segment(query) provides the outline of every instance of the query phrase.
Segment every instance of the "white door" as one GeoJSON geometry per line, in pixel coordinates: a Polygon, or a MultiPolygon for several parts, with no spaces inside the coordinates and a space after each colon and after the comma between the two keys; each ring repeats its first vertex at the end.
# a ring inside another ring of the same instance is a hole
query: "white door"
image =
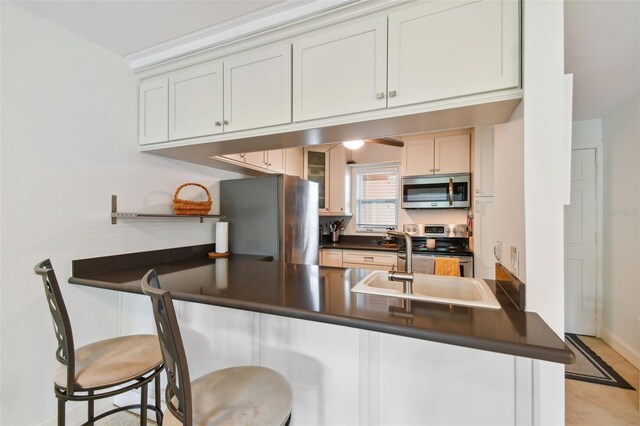
{"type": "Polygon", "coordinates": [[[287,123],[291,123],[291,46],[287,44],[267,49],[240,54],[224,60],[224,132],[243,130],[287,123]]]}
{"type": "Polygon", "coordinates": [[[386,59],[387,53],[386,34],[387,26],[386,17],[382,16],[329,29],[325,29],[293,43],[293,121],[300,121],[386,108],[386,59]]]}
{"type": "Polygon", "coordinates": [[[466,173],[470,172],[470,140],[469,135],[460,135],[456,136],[435,138],[435,157],[434,168],[436,174],[466,173]]]}
{"type": "Polygon", "coordinates": [[[169,78],[169,139],[174,140],[220,133],[223,129],[222,124],[223,117],[222,76],[222,64],[218,62],[210,62],[199,66],[193,67],[171,74],[169,78]]]}
{"type": "Polygon", "coordinates": [[[389,64],[388,73],[389,107],[456,97],[519,86],[519,2],[510,0],[462,1],[440,1],[418,2],[418,6],[389,14],[389,64]]]}
{"type": "Polygon", "coordinates": [[[596,238],[596,162],[595,149],[572,150],[571,171],[571,204],[565,207],[564,218],[565,264],[565,328],[567,332],[590,335],[596,335],[596,301],[597,297],[596,238]]]}

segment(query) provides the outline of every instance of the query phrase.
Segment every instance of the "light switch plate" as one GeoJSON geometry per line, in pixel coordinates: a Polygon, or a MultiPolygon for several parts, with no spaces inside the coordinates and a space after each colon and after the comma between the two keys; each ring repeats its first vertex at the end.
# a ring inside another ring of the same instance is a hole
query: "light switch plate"
{"type": "Polygon", "coordinates": [[[514,271],[516,275],[519,275],[519,252],[518,248],[514,246],[510,246],[510,258],[512,270],[514,271]]]}

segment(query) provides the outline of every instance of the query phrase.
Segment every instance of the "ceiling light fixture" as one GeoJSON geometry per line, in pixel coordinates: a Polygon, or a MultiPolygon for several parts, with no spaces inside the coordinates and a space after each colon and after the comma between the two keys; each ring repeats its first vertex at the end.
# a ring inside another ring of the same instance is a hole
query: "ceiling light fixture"
{"type": "Polygon", "coordinates": [[[356,150],[360,148],[364,145],[364,141],[362,140],[353,140],[349,141],[344,141],[343,144],[346,148],[352,150],[356,150]]]}

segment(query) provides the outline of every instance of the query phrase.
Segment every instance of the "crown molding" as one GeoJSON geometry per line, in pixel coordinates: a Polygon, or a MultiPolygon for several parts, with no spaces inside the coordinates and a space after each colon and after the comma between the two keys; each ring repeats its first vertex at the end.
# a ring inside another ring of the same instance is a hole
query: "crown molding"
{"type": "Polygon", "coordinates": [[[284,8],[291,4],[291,0],[243,17],[222,23],[126,56],[130,66],[136,72],[149,67],[187,55],[229,43],[279,27],[354,4],[368,2],[368,0],[316,0],[291,9],[284,8]]]}

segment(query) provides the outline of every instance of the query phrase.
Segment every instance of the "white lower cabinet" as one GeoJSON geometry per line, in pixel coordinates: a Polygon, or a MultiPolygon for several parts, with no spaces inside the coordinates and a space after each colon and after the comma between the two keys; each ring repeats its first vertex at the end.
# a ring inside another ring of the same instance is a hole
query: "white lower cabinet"
{"type": "Polygon", "coordinates": [[[381,270],[391,270],[397,266],[397,254],[394,252],[372,251],[367,251],[343,250],[342,266],[345,268],[355,268],[381,270]]]}
{"type": "Polygon", "coordinates": [[[182,301],[174,301],[174,305],[179,309],[179,324],[188,362],[192,380],[211,371],[234,366],[258,364],[258,343],[257,339],[260,314],[241,310],[182,301]]]}
{"type": "Polygon", "coordinates": [[[342,267],[343,261],[343,251],[339,249],[322,249],[320,253],[320,266],[342,267]]]}
{"type": "Polygon", "coordinates": [[[373,371],[378,371],[377,386],[379,409],[378,425],[485,425],[490,426],[514,424],[516,396],[513,391],[516,380],[514,356],[507,355],[385,334],[378,334],[379,342],[378,364],[373,371]]]}
{"type": "Polygon", "coordinates": [[[285,376],[293,388],[293,400],[292,425],[360,425],[359,413],[360,391],[359,348],[359,330],[351,328],[263,314],[261,318],[260,337],[260,365],[274,369],[285,376]]]}
{"type": "Polygon", "coordinates": [[[474,274],[476,278],[495,279],[495,259],[493,251],[495,238],[494,237],[494,197],[476,197],[474,203],[474,274]]]}

